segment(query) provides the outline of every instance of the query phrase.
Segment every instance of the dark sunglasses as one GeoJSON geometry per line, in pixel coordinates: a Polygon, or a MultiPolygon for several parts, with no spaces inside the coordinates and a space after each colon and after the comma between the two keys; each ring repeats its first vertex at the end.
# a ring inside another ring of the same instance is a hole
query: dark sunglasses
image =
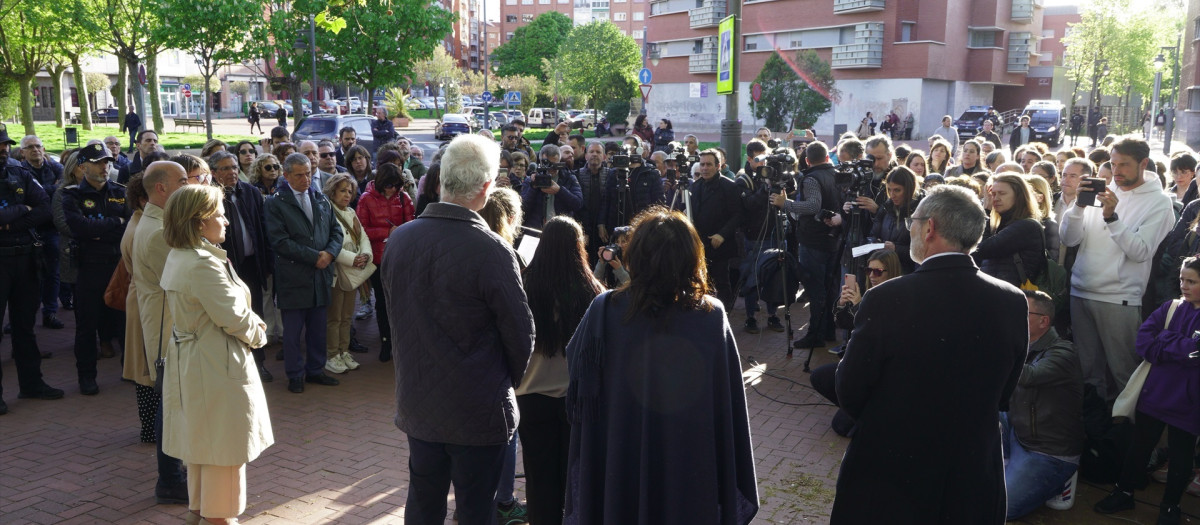
{"type": "Polygon", "coordinates": [[[237,153],[242,154],[253,154],[257,152],[254,150],[241,150],[237,153]]]}
{"type": "Polygon", "coordinates": [[[872,276],[877,277],[883,276],[887,271],[886,269],[871,268],[867,268],[867,272],[872,276]]]}
{"type": "Polygon", "coordinates": [[[281,169],[281,165],[277,164],[268,164],[263,166],[263,169],[270,172],[277,171],[281,169]]]}
{"type": "Polygon", "coordinates": [[[331,158],[336,156],[336,152],[328,152],[326,153],[321,153],[320,156],[322,158],[331,158]]]}

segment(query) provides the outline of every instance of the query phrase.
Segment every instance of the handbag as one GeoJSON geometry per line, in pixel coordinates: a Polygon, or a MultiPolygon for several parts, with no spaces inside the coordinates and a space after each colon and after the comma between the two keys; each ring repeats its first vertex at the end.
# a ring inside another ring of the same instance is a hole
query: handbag
{"type": "MultiPolygon", "coordinates": [[[[1147,361],[1143,360],[1135,370],[1129,379],[1126,385],[1114,403],[1112,417],[1125,417],[1131,420],[1135,418],[1136,409],[1141,391],[1149,373],[1152,364],[1147,361]]],[[[1182,299],[1175,299],[1169,308],[1164,325],[1164,331],[1171,321],[1178,306],[1182,303],[1182,299]]]]}
{"type": "Polygon", "coordinates": [[[160,324],[158,348],[158,354],[154,364],[156,374],[154,386],[155,392],[161,395],[163,390],[163,382],[165,365],[165,361],[162,356],[162,330],[165,320],[165,290],[164,293],[162,308],[160,315],[160,324]]]}
{"type": "Polygon", "coordinates": [[[126,267],[123,258],[119,262],[104,293],[104,302],[109,307],[121,311],[125,311],[126,307],[126,299],[128,295],[131,279],[131,275],[126,267]]]}
{"type": "Polygon", "coordinates": [[[1013,253],[1013,259],[1018,277],[1019,288],[1023,290],[1035,290],[1044,292],[1051,297],[1055,305],[1056,314],[1065,310],[1070,295],[1068,289],[1069,275],[1065,268],[1049,256],[1046,242],[1044,225],[1033,219],[1028,219],[1038,223],[1043,228],[1041,237],[1043,254],[1045,262],[1042,270],[1036,278],[1031,281],[1027,278],[1022,259],[1019,253],[1013,253]]]}

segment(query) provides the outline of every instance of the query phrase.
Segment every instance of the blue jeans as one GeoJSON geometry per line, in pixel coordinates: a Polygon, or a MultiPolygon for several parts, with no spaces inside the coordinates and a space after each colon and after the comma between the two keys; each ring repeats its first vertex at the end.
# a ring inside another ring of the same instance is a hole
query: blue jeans
{"type": "Polygon", "coordinates": [[[1031,512],[1059,493],[1063,486],[1077,470],[1077,465],[1042,454],[1026,450],[1017,438],[1006,413],[1000,413],[1003,433],[1003,452],[1007,462],[1005,468],[1005,479],[1007,494],[1007,520],[1015,520],[1031,512]]]}
{"type": "MultiPolygon", "coordinates": [[[[759,309],[759,288],[763,284],[758,282],[758,260],[763,252],[775,248],[776,244],[775,239],[768,239],[761,241],[747,239],[745,243],[746,252],[740,263],[740,273],[742,281],[746,283],[742,290],[747,314],[747,318],[753,318],[759,309]]],[[[776,305],[768,304],[769,315],[774,318],[776,305]]]]}
{"type": "Polygon", "coordinates": [[[60,295],[59,256],[60,237],[58,231],[39,232],[44,244],[44,249],[46,269],[45,273],[42,277],[42,315],[56,314],[58,308],[60,295]]]}
{"type": "Polygon", "coordinates": [[[442,525],[446,520],[448,491],[453,483],[455,494],[459,525],[496,525],[497,515],[493,500],[503,462],[502,458],[506,445],[470,446],[428,442],[410,436],[408,437],[410,481],[405,510],[405,523],[412,525],[442,525]]]}
{"type": "Polygon", "coordinates": [[[831,314],[832,305],[828,304],[826,275],[831,261],[831,253],[826,250],[819,249],[801,243],[798,248],[798,258],[801,269],[800,274],[801,283],[808,296],[810,314],[809,327],[806,337],[824,337],[831,314]]]}
{"type": "Polygon", "coordinates": [[[499,485],[495,497],[495,504],[507,504],[515,501],[514,492],[516,462],[518,438],[518,432],[514,431],[513,437],[509,444],[505,446],[504,452],[503,465],[499,485]]]}

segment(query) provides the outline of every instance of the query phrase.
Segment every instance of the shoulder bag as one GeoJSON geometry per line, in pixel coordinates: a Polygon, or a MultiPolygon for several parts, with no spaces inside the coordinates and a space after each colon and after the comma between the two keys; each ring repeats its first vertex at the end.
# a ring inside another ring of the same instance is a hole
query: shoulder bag
{"type": "MultiPolygon", "coordinates": [[[[1132,374],[1124,388],[1114,403],[1112,417],[1126,417],[1132,421],[1135,417],[1136,409],[1141,391],[1147,378],[1152,364],[1147,361],[1143,360],[1132,374]]],[[[1167,314],[1163,329],[1168,327],[1176,310],[1182,303],[1181,298],[1172,301],[1167,314]]]]}

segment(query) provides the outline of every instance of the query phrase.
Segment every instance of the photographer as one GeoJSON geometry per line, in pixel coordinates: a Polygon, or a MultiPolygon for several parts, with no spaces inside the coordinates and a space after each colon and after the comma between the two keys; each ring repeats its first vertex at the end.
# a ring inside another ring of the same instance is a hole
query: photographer
{"type": "MultiPolygon", "coordinates": [[[[743,213],[743,231],[745,235],[745,251],[740,268],[743,284],[742,289],[746,311],[745,332],[753,334],[760,333],[755,316],[759,308],[759,285],[757,277],[758,262],[763,251],[778,248],[775,236],[776,222],[770,202],[770,187],[768,183],[759,179],[756,173],[759,167],[765,164],[766,145],[758,139],[753,139],[746,145],[747,157],[747,167],[737,175],[735,182],[738,186],[743,213]]],[[[775,313],[779,305],[768,304],[768,328],[781,333],[784,329],[775,313]]]]}
{"type": "Polygon", "coordinates": [[[639,213],[652,205],[664,203],[663,187],[659,172],[651,166],[647,166],[642,156],[643,152],[640,142],[636,137],[626,137],[626,145],[609,157],[611,170],[605,181],[605,189],[600,207],[604,212],[597,227],[601,242],[609,242],[610,227],[626,225],[639,213]],[[629,143],[638,144],[633,147],[629,143]]]}
{"type": "Polygon", "coordinates": [[[547,144],[541,148],[542,163],[530,177],[529,182],[521,190],[525,221],[523,225],[540,230],[545,223],[557,215],[571,215],[582,207],[583,197],[578,180],[567,168],[565,164],[560,163],[560,152],[558,146],[547,144]]]}
{"type": "Polygon", "coordinates": [[[691,187],[692,196],[690,202],[693,223],[703,242],[709,277],[715,287],[714,294],[726,305],[733,306],[736,300],[736,294],[730,278],[729,264],[738,254],[735,235],[742,222],[742,209],[738,187],[734,182],[720,175],[719,170],[722,163],[722,155],[713,148],[700,152],[697,171],[700,178],[691,187]]]}
{"type": "Polygon", "coordinates": [[[605,158],[603,142],[589,142],[583,150],[587,152],[584,158],[585,164],[577,171],[576,176],[579,183],[583,199],[581,208],[576,212],[576,216],[587,235],[588,240],[587,251],[590,258],[601,245],[598,237],[595,233],[599,222],[603,221],[604,210],[601,205],[606,180],[609,174],[604,165],[605,158]]]}
{"type": "Polygon", "coordinates": [[[626,225],[615,229],[612,236],[612,243],[597,250],[596,254],[598,258],[594,266],[593,272],[594,276],[609,289],[615,289],[628,283],[630,279],[628,271],[624,266],[621,259],[628,245],[631,228],[626,225]]]}
{"type": "Polygon", "coordinates": [[[835,173],[829,158],[827,146],[820,142],[812,142],[804,152],[809,168],[804,172],[797,201],[788,200],[782,191],[771,196],[771,204],[785,210],[796,218],[796,238],[798,242],[798,257],[802,271],[800,278],[809,299],[810,319],[808,333],[794,344],[795,348],[815,348],[824,346],[826,334],[832,335],[833,326],[829,319],[833,304],[832,299],[827,292],[831,265],[835,264],[835,229],[842,223],[843,217],[837,211],[843,199],[835,183],[835,173]]]}

